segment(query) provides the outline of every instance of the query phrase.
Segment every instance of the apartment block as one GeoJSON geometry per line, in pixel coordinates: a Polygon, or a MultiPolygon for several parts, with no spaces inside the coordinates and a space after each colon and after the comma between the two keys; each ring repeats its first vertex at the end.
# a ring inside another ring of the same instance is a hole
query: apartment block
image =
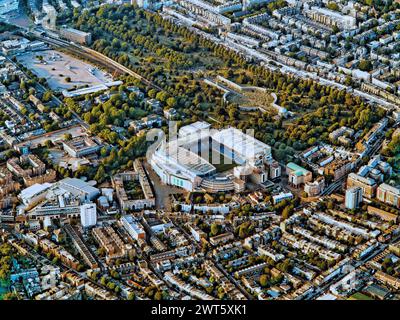
{"type": "Polygon", "coordinates": [[[366,178],[354,173],[350,173],[348,176],[347,181],[347,186],[348,188],[357,187],[361,187],[363,191],[363,196],[364,196],[370,199],[374,197],[376,192],[377,186],[376,182],[372,179],[370,178],[366,178]]]}
{"type": "Polygon", "coordinates": [[[377,189],[377,199],[380,201],[396,207],[400,209],[400,189],[396,188],[385,183],[382,183],[377,189]]]}

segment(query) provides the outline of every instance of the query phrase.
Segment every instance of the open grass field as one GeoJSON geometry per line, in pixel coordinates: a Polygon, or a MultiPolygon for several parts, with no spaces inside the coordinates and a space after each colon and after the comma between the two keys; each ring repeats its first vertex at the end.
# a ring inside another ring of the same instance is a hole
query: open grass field
{"type": "Polygon", "coordinates": [[[360,292],[358,292],[354,294],[347,300],[373,300],[372,298],[360,292]]]}
{"type": "Polygon", "coordinates": [[[207,159],[211,164],[215,166],[218,173],[227,171],[233,169],[233,168],[238,165],[229,158],[224,156],[213,150],[210,150],[208,159],[207,159]]]}
{"type": "Polygon", "coordinates": [[[247,108],[251,108],[258,107],[266,112],[274,110],[271,106],[273,102],[273,98],[269,92],[255,91],[244,91],[237,94],[231,94],[229,97],[229,101],[235,104],[237,104],[241,107],[247,108]]]}

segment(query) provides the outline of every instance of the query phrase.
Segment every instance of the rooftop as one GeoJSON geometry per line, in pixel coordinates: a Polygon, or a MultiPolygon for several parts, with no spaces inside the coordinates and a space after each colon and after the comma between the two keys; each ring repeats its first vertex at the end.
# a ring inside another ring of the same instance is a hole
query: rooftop
{"type": "Polygon", "coordinates": [[[46,183],[42,184],[35,184],[21,191],[20,196],[20,197],[24,199],[28,199],[50,188],[53,185],[50,183],[46,183]]]}
{"type": "Polygon", "coordinates": [[[384,190],[387,191],[391,192],[399,196],[400,196],[400,189],[394,187],[388,184],[384,183],[382,183],[379,187],[379,188],[384,190]]]}
{"type": "Polygon", "coordinates": [[[311,172],[304,168],[292,162],[289,162],[287,165],[287,166],[290,170],[294,171],[294,174],[298,176],[305,175],[309,174],[311,172]]]}
{"type": "Polygon", "coordinates": [[[66,178],[58,182],[60,187],[69,191],[72,193],[86,193],[88,194],[97,193],[100,191],[96,188],[91,186],[87,183],[80,179],[74,178],[66,178]]]}
{"type": "Polygon", "coordinates": [[[212,135],[213,140],[229,148],[247,161],[266,154],[269,155],[271,151],[270,146],[256,139],[250,135],[246,134],[235,128],[230,128],[224,129],[212,135]]]}
{"type": "Polygon", "coordinates": [[[198,121],[191,124],[181,127],[179,131],[179,136],[184,136],[195,133],[201,130],[205,130],[210,128],[210,124],[206,122],[200,121],[198,121]]]}

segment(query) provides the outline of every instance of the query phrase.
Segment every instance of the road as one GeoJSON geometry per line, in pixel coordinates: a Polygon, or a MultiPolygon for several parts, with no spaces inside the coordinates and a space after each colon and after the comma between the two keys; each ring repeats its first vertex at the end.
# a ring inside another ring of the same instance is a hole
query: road
{"type": "Polygon", "coordinates": [[[152,182],[154,189],[155,193],[156,205],[156,209],[160,210],[164,210],[168,212],[172,211],[172,207],[171,202],[170,195],[179,193],[183,194],[187,192],[186,191],[177,187],[167,185],[162,182],[157,174],[156,174],[147,161],[144,161],[143,164],[149,177],[152,182]]]}

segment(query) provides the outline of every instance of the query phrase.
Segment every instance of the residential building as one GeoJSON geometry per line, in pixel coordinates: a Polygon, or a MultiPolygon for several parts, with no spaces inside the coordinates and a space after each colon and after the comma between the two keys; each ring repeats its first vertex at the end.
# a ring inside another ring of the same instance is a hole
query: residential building
{"type": "Polygon", "coordinates": [[[382,202],[386,203],[395,207],[400,208],[400,189],[394,187],[385,183],[381,183],[377,189],[377,199],[382,202]]]}
{"type": "Polygon", "coordinates": [[[97,222],[97,211],[96,204],[94,203],[88,203],[80,206],[80,217],[82,226],[86,228],[87,227],[95,226],[97,222]]]}
{"type": "Polygon", "coordinates": [[[374,197],[375,195],[376,190],[377,186],[375,181],[374,180],[370,178],[366,178],[354,173],[350,173],[348,176],[347,181],[347,186],[348,188],[355,187],[361,187],[363,191],[363,196],[370,199],[374,197]]]}
{"type": "Polygon", "coordinates": [[[363,189],[360,187],[353,187],[346,190],[345,203],[346,208],[351,209],[357,209],[362,201],[363,189]]]}

